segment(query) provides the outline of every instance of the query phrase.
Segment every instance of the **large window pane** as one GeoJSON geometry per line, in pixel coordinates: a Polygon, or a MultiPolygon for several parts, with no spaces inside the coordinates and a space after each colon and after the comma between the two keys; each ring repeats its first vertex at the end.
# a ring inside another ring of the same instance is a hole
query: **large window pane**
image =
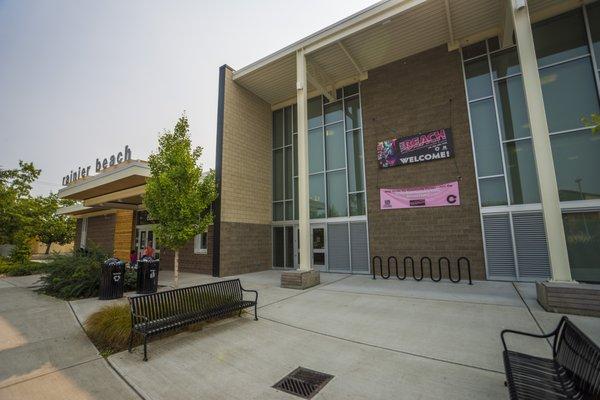
{"type": "Polygon", "coordinates": [[[361,117],[360,102],[358,97],[354,97],[345,101],[345,114],[346,130],[349,130],[357,128],[361,126],[361,117]]]}
{"type": "Polygon", "coordinates": [[[498,178],[480,179],[479,182],[479,186],[481,198],[481,205],[484,207],[490,206],[494,206],[507,205],[506,189],[503,177],[498,178]]]}
{"type": "Polygon", "coordinates": [[[360,193],[354,193],[349,195],[349,199],[350,215],[351,216],[365,215],[365,196],[364,191],[360,193]]]}
{"type": "Polygon", "coordinates": [[[567,213],[563,214],[563,222],[564,226],[572,278],[578,281],[600,283],[600,212],[587,212],[585,213],[567,213]]]}
{"type": "Polygon", "coordinates": [[[587,12],[593,44],[596,60],[599,61],[600,59],[600,2],[596,2],[592,4],[587,6],[587,12]]]}
{"type": "Polygon", "coordinates": [[[520,76],[496,82],[497,103],[502,134],[504,140],[508,140],[527,137],[531,136],[526,104],[522,81],[520,76]]]}
{"type": "Polygon", "coordinates": [[[329,170],[341,168],[345,167],[344,140],[344,132],[342,123],[332,125],[325,127],[326,161],[327,169],[329,170]]]}
{"type": "Polygon", "coordinates": [[[319,128],[309,131],[308,135],[309,149],[309,171],[310,173],[323,171],[324,167],[323,142],[323,128],[319,128]]]}
{"type": "Polygon", "coordinates": [[[490,55],[492,70],[492,74],[494,79],[503,77],[509,75],[515,74],[521,72],[521,70],[516,47],[508,49],[490,55]]]}
{"type": "Polygon", "coordinates": [[[339,100],[333,103],[329,103],[324,106],[325,114],[325,124],[341,121],[343,116],[342,107],[342,102],[343,101],[339,100]]]}
{"type": "Polygon", "coordinates": [[[284,227],[273,227],[273,267],[278,268],[284,268],[284,227]]]}
{"type": "Polygon", "coordinates": [[[486,57],[465,63],[465,73],[467,81],[467,89],[469,100],[472,100],[492,95],[492,89],[491,85],[489,67],[487,58],[486,57]]]}
{"type": "Polygon", "coordinates": [[[293,133],[297,133],[298,132],[297,123],[297,105],[295,104],[292,106],[293,110],[293,133]]]}
{"type": "Polygon", "coordinates": [[[284,110],[284,139],[285,145],[290,145],[292,140],[292,127],[293,123],[292,112],[292,107],[290,106],[291,107],[286,107],[284,110]]]}
{"type": "Polygon", "coordinates": [[[323,125],[322,104],[321,96],[319,96],[308,100],[307,104],[308,124],[308,129],[315,128],[315,127],[323,125]]]}
{"type": "Polygon", "coordinates": [[[593,70],[590,59],[586,57],[578,60],[540,70],[540,76],[546,113],[550,132],[562,131],[583,126],[582,117],[588,117],[592,113],[597,113],[599,109],[598,98],[593,70]]]}
{"type": "Polygon", "coordinates": [[[586,32],[581,8],[569,12],[537,23],[532,26],[536,55],[538,59],[538,63],[539,67],[572,58],[585,54],[589,52],[587,44],[586,32]]]}
{"type": "Polygon", "coordinates": [[[600,198],[600,135],[586,132],[561,134],[552,136],[551,141],[560,199],[561,201],[576,200],[584,200],[600,198]]]}
{"type": "Polygon", "coordinates": [[[284,168],[283,149],[273,151],[273,200],[282,200],[284,193],[284,180],[283,182],[284,174],[284,168]]]}
{"type": "Polygon", "coordinates": [[[358,93],[359,91],[359,84],[357,83],[350,85],[343,88],[343,92],[345,97],[347,97],[358,93]]]}
{"type": "Polygon", "coordinates": [[[463,55],[464,59],[468,59],[485,54],[487,50],[486,49],[486,41],[482,41],[465,47],[462,50],[463,55]]]}
{"type": "Polygon", "coordinates": [[[294,228],[293,226],[285,226],[285,253],[286,255],[285,260],[286,268],[294,268],[294,240],[293,236],[294,228]]]}
{"type": "Polygon", "coordinates": [[[293,174],[292,167],[293,162],[292,157],[292,147],[286,147],[285,150],[285,199],[292,199],[292,178],[293,174]]]}
{"type": "Polygon", "coordinates": [[[310,212],[310,218],[326,218],[325,207],[325,198],[324,177],[323,173],[317,175],[313,175],[309,177],[309,190],[310,212]]]}
{"type": "Polygon", "coordinates": [[[346,185],[346,175],[345,171],[338,171],[338,172],[327,173],[327,191],[328,213],[328,217],[340,217],[348,215],[347,210],[346,185]]]}
{"type": "Polygon", "coordinates": [[[285,204],[285,219],[288,220],[293,220],[293,216],[294,211],[293,206],[293,201],[286,201],[285,204]]]}
{"type": "Polygon", "coordinates": [[[498,175],[503,173],[501,152],[493,101],[492,99],[476,102],[470,105],[472,124],[472,129],[474,137],[478,175],[481,176],[498,175]]]}
{"type": "Polygon", "coordinates": [[[362,151],[361,138],[360,130],[359,130],[346,133],[347,156],[348,166],[348,190],[351,192],[360,191],[364,189],[363,173],[363,167],[364,163],[362,151]]]}
{"type": "Polygon", "coordinates": [[[273,112],[273,148],[278,148],[283,146],[283,128],[284,130],[283,123],[284,125],[283,116],[283,110],[278,110],[273,112]]]}
{"type": "Polygon", "coordinates": [[[299,212],[298,193],[298,178],[294,178],[294,219],[299,219],[299,212]]]}
{"type": "Polygon", "coordinates": [[[277,203],[273,203],[273,220],[276,221],[280,221],[284,219],[284,204],[283,202],[279,202],[277,203]]]}
{"type": "Polygon", "coordinates": [[[511,200],[511,204],[540,203],[534,157],[530,139],[520,141],[507,143],[505,146],[505,154],[507,166],[506,171],[508,179],[511,200]]]}

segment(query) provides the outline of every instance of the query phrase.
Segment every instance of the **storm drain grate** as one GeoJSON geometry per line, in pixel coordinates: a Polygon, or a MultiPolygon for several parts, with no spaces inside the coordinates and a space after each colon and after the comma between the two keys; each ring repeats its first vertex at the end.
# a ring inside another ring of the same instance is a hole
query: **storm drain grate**
{"type": "Polygon", "coordinates": [[[320,391],[334,376],[301,367],[298,368],[286,376],[274,385],[273,388],[292,394],[305,399],[310,399],[320,391]]]}

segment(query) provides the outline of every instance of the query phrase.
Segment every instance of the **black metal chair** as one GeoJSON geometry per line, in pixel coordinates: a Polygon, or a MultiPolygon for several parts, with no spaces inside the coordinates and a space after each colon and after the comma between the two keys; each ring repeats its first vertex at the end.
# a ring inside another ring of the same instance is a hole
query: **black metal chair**
{"type": "Polygon", "coordinates": [[[247,290],[242,287],[239,279],[234,279],[144,295],[129,297],[132,327],[129,338],[129,352],[131,352],[134,332],[143,335],[144,355],[144,361],[147,361],[147,338],[154,336],[189,325],[215,318],[229,315],[236,312],[240,315],[243,309],[254,307],[254,319],[257,320],[257,308],[258,292],[253,290],[247,290]],[[251,292],[255,294],[254,300],[244,300],[242,292],[251,292]]]}
{"type": "Polygon", "coordinates": [[[511,330],[502,330],[501,338],[504,349],[503,356],[509,394],[511,400],[522,399],[532,400],[539,399],[549,400],[556,399],[563,399],[600,400],[600,348],[564,315],[555,330],[545,335],[540,335],[511,330]],[[522,335],[538,338],[552,338],[552,359],[548,359],[508,350],[505,339],[507,333],[522,335]]]}

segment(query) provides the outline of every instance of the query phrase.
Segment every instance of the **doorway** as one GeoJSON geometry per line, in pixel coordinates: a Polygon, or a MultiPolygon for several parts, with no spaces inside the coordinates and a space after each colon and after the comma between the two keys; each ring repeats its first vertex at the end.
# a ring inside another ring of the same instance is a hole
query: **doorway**
{"type": "Polygon", "coordinates": [[[148,242],[152,242],[152,246],[154,247],[155,251],[155,258],[159,260],[160,252],[160,248],[154,235],[154,225],[138,225],[136,228],[136,232],[134,248],[137,251],[138,259],[142,258],[142,253],[148,242]]]}
{"type": "Polygon", "coordinates": [[[319,224],[315,225],[311,225],[311,264],[313,269],[321,271],[325,271],[327,263],[326,238],[326,228],[325,224],[319,224]]]}

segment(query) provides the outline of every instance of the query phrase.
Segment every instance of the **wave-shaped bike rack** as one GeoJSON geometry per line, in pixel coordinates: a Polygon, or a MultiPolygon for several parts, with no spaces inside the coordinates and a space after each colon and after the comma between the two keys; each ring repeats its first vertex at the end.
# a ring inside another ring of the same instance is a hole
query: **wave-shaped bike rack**
{"type": "Polygon", "coordinates": [[[434,277],[434,267],[431,258],[426,256],[419,259],[419,275],[416,274],[415,263],[413,257],[407,256],[403,258],[402,267],[403,274],[400,276],[400,270],[397,258],[394,256],[388,256],[384,271],[383,260],[381,256],[374,256],[372,259],[372,277],[376,280],[376,266],[379,266],[379,275],[386,280],[390,278],[392,269],[391,265],[392,260],[397,279],[404,280],[407,278],[407,269],[410,267],[412,274],[412,278],[417,281],[423,280],[425,267],[429,269],[429,277],[434,282],[440,282],[442,279],[442,270],[444,265],[448,272],[448,279],[454,283],[459,283],[462,279],[461,267],[464,265],[466,268],[469,285],[472,285],[471,268],[470,260],[466,257],[459,257],[456,261],[456,274],[453,275],[452,263],[450,259],[444,256],[439,258],[437,262],[437,277],[434,277]]]}

